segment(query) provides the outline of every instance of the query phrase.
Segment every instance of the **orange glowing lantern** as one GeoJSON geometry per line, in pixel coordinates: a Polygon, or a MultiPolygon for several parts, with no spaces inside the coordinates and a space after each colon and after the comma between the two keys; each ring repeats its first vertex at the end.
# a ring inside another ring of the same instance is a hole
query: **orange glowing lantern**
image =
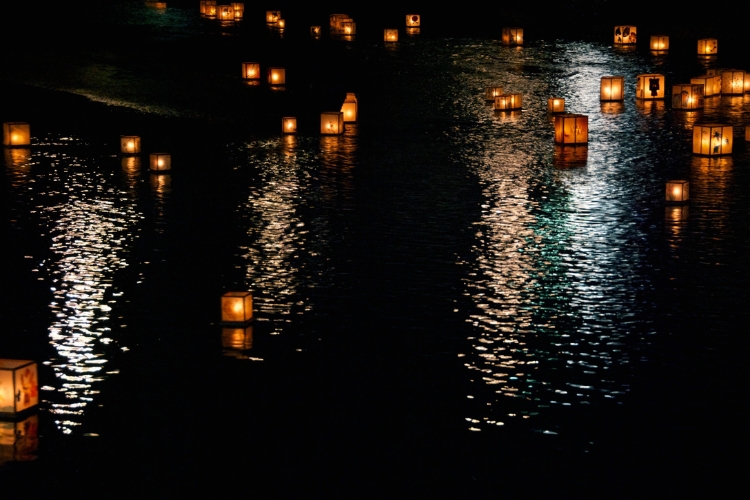
{"type": "Polygon", "coordinates": [[[637,37],[637,30],[635,26],[626,25],[624,26],[615,26],[614,31],[614,43],[618,45],[622,45],[635,44],[637,37]]]}
{"type": "Polygon", "coordinates": [[[0,467],[6,462],[17,462],[35,460],[37,457],[36,453],[38,449],[39,437],[39,418],[37,414],[32,414],[20,419],[14,418],[6,420],[0,420],[0,467]]]}
{"type": "Polygon", "coordinates": [[[200,14],[204,16],[208,16],[215,15],[216,4],[217,4],[216,0],[200,0],[200,14]]]}
{"type": "Polygon", "coordinates": [[[150,153],[150,163],[149,165],[150,171],[157,173],[168,173],[171,169],[171,155],[166,153],[150,153]]]}
{"type": "Polygon", "coordinates": [[[341,34],[345,36],[350,36],[356,34],[356,23],[351,19],[346,19],[341,22],[341,34]]]}
{"type": "Polygon", "coordinates": [[[565,112],[565,100],[562,98],[553,98],[548,98],[547,107],[547,111],[550,113],[561,113],[565,112]]]}
{"type": "Polygon", "coordinates": [[[501,40],[503,45],[523,45],[523,29],[516,27],[507,27],[502,29],[502,36],[501,40]]]}
{"type": "Polygon", "coordinates": [[[683,203],[689,201],[689,182],[685,180],[671,180],[666,183],[666,201],[674,203],[683,203]]]}
{"type": "Polygon", "coordinates": [[[342,105],[341,111],[343,115],[344,122],[357,122],[357,107],[358,103],[355,93],[347,93],[346,97],[342,105]]]}
{"type": "Polygon", "coordinates": [[[297,121],[296,117],[282,117],[282,132],[286,134],[293,134],[297,132],[297,121]]]}
{"type": "Polygon", "coordinates": [[[139,136],[126,136],[122,135],[121,138],[121,153],[128,155],[139,154],[141,151],[141,142],[139,136]]]}
{"type": "Polygon", "coordinates": [[[276,25],[281,17],[280,11],[266,11],[266,23],[269,25],[276,25]]]}
{"type": "Polygon", "coordinates": [[[512,93],[508,94],[503,94],[495,97],[494,104],[494,109],[503,111],[518,110],[522,108],[522,97],[520,93],[512,93]]]}
{"type": "Polygon", "coordinates": [[[717,75],[702,75],[697,77],[691,78],[690,83],[695,84],[702,84],[704,87],[703,92],[705,97],[709,97],[720,94],[721,90],[721,76],[717,75]]]}
{"type": "Polygon", "coordinates": [[[17,147],[30,146],[31,141],[30,138],[30,124],[23,122],[5,122],[3,125],[3,145],[10,147],[17,147]]]}
{"type": "Polygon", "coordinates": [[[416,14],[407,14],[406,17],[406,27],[409,28],[417,28],[421,26],[421,20],[420,15],[416,14]]]}
{"type": "Polygon", "coordinates": [[[698,155],[709,156],[715,156],[728,155],[732,154],[733,138],[733,126],[724,124],[697,124],[693,126],[693,153],[698,155]]]}
{"type": "Polygon", "coordinates": [[[276,24],[276,28],[278,28],[278,30],[283,31],[285,27],[285,20],[281,18],[280,18],[276,24]]]}
{"type": "Polygon", "coordinates": [[[226,21],[234,21],[234,8],[230,5],[217,5],[217,11],[216,15],[219,20],[226,21]]]}
{"type": "Polygon", "coordinates": [[[588,116],[579,114],[560,114],[555,117],[555,143],[560,144],[586,144],[588,141],[588,116]]]}
{"type": "Polygon", "coordinates": [[[242,62],[242,78],[246,80],[258,80],[260,77],[260,64],[256,62],[242,62]]]}
{"type": "Polygon", "coordinates": [[[231,291],[223,294],[221,298],[221,321],[227,323],[247,323],[253,319],[253,297],[251,292],[247,291],[231,291]]]}
{"type": "Polygon", "coordinates": [[[494,102],[495,98],[498,96],[503,95],[503,91],[502,87],[492,86],[494,87],[487,87],[485,90],[485,97],[486,101],[490,102],[494,102]]]}
{"type": "Polygon", "coordinates": [[[230,4],[233,10],[234,19],[239,20],[243,19],[244,15],[244,3],[236,2],[234,2],[230,4]]]}
{"type": "Polygon", "coordinates": [[[37,405],[39,400],[38,391],[37,365],[34,361],[28,360],[0,359],[0,416],[13,417],[37,405]]]}
{"type": "Polygon", "coordinates": [[[624,76],[604,76],[601,78],[600,101],[620,101],[624,100],[624,76]]]}
{"type": "Polygon", "coordinates": [[[387,42],[397,42],[398,40],[398,29],[384,29],[384,41],[387,42]]]}
{"type": "Polygon", "coordinates": [[[650,48],[652,52],[657,53],[663,53],[669,50],[669,36],[661,35],[653,35],[650,39],[650,48]]]}
{"type": "Polygon", "coordinates": [[[745,91],[745,80],[748,78],[744,70],[730,69],[725,69],[720,72],[721,84],[721,94],[734,95],[743,94],[745,91]]]}
{"type": "Polygon", "coordinates": [[[340,112],[323,112],[321,115],[321,134],[326,135],[341,135],[344,131],[344,113],[340,112]]]}
{"type": "Polygon", "coordinates": [[[673,109],[680,109],[689,110],[700,109],[704,107],[704,85],[690,83],[692,84],[678,84],[673,86],[672,97],[672,105],[673,109]]]}
{"type": "Polygon", "coordinates": [[[707,38],[705,39],[699,39],[697,43],[697,54],[701,56],[709,56],[717,54],[718,50],[718,43],[717,39],[713,38],[707,38]]]}
{"type": "Polygon", "coordinates": [[[319,38],[321,35],[322,31],[322,27],[318,25],[314,26],[311,26],[310,31],[311,36],[314,38],[319,38]]]}
{"type": "Polygon", "coordinates": [[[658,74],[639,74],[636,78],[636,99],[664,99],[665,95],[665,79],[664,75],[658,74]]]}
{"type": "Polygon", "coordinates": [[[280,86],[285,84],[285,68],[273,67],[268,69],[268,83],[273,86],[280,86]]]}
{"type": "Polygon", "coordinates": [[[329,26],[331,34],[335,34],[337,35],[342,33],[342,22],[349,19],[348,15],[344,14],[331,14],[329,17],[329,26]]]}

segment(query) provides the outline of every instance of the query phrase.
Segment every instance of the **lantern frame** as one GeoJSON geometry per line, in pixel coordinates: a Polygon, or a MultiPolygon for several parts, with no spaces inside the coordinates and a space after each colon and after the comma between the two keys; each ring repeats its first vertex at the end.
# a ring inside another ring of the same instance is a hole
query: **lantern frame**
{"type": "Polygon", "coordinates": [[[120,143],[121,147],[121,154],[126,155],[135,155],[141,153],[141,140],[139,136],[130,136],[122,135],[120,143]]]}
{"type": "Polygon", "coordinates": [[[708,123],[703,124],[695,124],[693,127],[693,154],[704,156],[723,156],[732,154],[733,140],[733,126],[728,124],[708,123]]]}
{"type": "Polygon", "coordinates": [[[614,45],[634,45],[637,40],[637,27],[632,25],[622,25],[614,27],[614,45]]]}
{"type": "Polygon", "coordinates": [[[709,75],[707,74],[696,77],[691,78],[690,83],[695,84],[702,84],[704,87],[703,92],[705,97],[709,97],[721,94],[721,76],[717,75],[709,75]]]}
{"type": "Polygon", "coordinates": [[[624,101],[624,92],[625,88],[624,81],[624,76],[617,75],[615,76],[601,76],[600,93],[600,101],[624,101]]]}
{"type": "Polygon", "coordinates": [[[0,417],[18,417],[39,404],[39,398],[38,370],[36,361],[29,360],[0,359],[0,417]]]}
{"type": "Polygon", "coordinates": [[[721,79],[721,94],[730,95],[741,95],[745,93],[745,83],[748,78],[748,76],[744,70],[732,69],[726,69],[721,71],[719,75],[721,79]]]}
{"type": "Polygon", "coordinates": [[[149,166],[149,170],[154,173],[168,173],[171,169],[171,155],[167,153],[151,153],[150,156],[149,166]]]}
{"type": "Polygon", "coordinates": [[[254,62],[242,62],[242,78],[245,80],[259,80],[261,76],[260,63],[254,62]]]}
{"type": "Polygon", "coordinates": [[[519,93],[511,93],[507,94],[502,94],[495,97],[493,107],[495,110],[504,111],[518,110],[522,109],[522,95],[519,93]]]}
{"type": "Polygon", "coordinates": [[[221,297],[221,321],[225,324],[245,324],[253,320],[253,294],[249,291],[227,291],[221,297]]]}
{"type": "Polygon", "coordinates": [[[659,53],[663,53],[669,51],[669,36],[663,35],[652,35],[650,38],[650,48],[652,52],[659,53]]]}
{"type": "Polygon", "coordinates": [[[418,14],[406,14],[406,27],[411,28],[416,28],[421,26],[421,16],[418,14]]]}
{"type": "Polygon", "coordinates": [[[276,25],[281,18],[281,14],[280,11],[270,10],[271,11],[266,11],[266,23],[269,25],[276,25]]]}
{"type": "Polygon", "coordinates": [[[517,27],[503,27],[502,30],[501,40],[503,45],[514,46],[518,46],[523,44],[523,28],[517,27]]]}
{"type": "Polygon", "coordinates": [[[398,29],[390,29],[386,28],[385,30],[384,28],[384,42],[390,43],[394,42],[398,42],[398,36],[399,34],[398,29]]]}
{"type": "Polygon", "coordinates": [[[661,74],[638,74],[636,77],[636,99],[651,100],[664,99],[665,95],[665,76],[661,74]]]}
{"type": "Polygon", "coordinates": [[[715,38],[706,38],[704,39],[699,39],[697,42],[697,54],[700,56],[712,56],[718,54],[718,40],[715,38]]]}
{"type": "Polygon", "coordinates": [[[547,102],[547,109],[548,113],[565,113],[565,99],[558,97],[550,97],[547,102]]]}
{"type": "Polygon", "coordinates": [[[332,111],[321,113],[321,129],[320,133],[323,135],[341,135],[344,131],[344,113],[340,111],[336,112],[332,111]]]}
{"type": "Polygon", "coordinates": [[[670,180],[666,182],[666,188],[665,201],[672,203],[686,203],[689,199],[689,182],[686,180],[670,180]]]}
{"type": "Polygon", "coordinates": [[[286,116],[288,117],[282,117],[282,133],[287,134],[293,134],[297,133],[297,121],[296,117],[286,116]]]}
{"type": "Polygon", "coordinates": [[[269,85],[274,86],[282,86],[286,84],[286,79],[285,68],[277,67],[269,67],[267,72],[268,80],[269,85]]]}
{"type": "Polygon", "coordinates": [[[672,94],[672,109],[692,110],[701,109],[704,107],[704,84],[688,83],[686,84],[677,84],[673,85],[672,94]]]}
{"type": "Polygon", "coordinates": [[[31,145],[30,125],[26,122],[3,122],[3,145],[7,147],[27,147],[31,145]]]}
{"type": "Polygon", "coordinates": [[[555,115],[555,144],[565,145],[588,144],[588,116],[583,114],[566,113],[555,115]]]}

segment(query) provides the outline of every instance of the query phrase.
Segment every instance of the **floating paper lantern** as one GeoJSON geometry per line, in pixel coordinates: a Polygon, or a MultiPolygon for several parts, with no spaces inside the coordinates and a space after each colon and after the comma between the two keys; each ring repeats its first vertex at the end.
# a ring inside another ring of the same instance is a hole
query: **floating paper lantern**
{"type": "Polygon", "coordinates": [[[560,114],[555,117],[555,143],[560,144],[586,144],[588,141],[588,116],[580,114],[560,114]]]}
{"type": "Polygon", "coordinates": [[[685,180],[671,180],[666,183],[666,201],[676,203],[683,203],[689,201],[689,182],[685,180]]]}
{"type": "Polygon", "coordinates": [[[561,113],[565,112],[565,100],[562,98],[553,98],[548,98],[547,105],[547,111],[550,113],[561,113]]]}
{"type": "Polygon", "coordinates": [[[624,99],[624,76],[603,76],[601,80],[600,99],[603,101],[620,101],[624,99]]]}
{"type": "Polygon", "coordinates": [[[506,28],[502,28],[502,36],[501,40],[503,45],[523,45],[523,29],[515,27],[508,27],[506,28]]]}
{"type": "Polygon", "coordinates": [[[406,27],[409,28],[416,28],[421,26],[421,20],[420,15],[416,14],[407,14],[406,17],[406,27]]]}
{"type": "Polygon", "coordinates": [[[485,97],[486,101],[494,102],[495,98],[500,95],[503,95],[503,91],[502,87],[492,86],[494,87],[487,87],[485,91],[485,97]]]}
{"type": "Polygon", "coordinates": [[[347,93],[346,97],[342,106],[341,111],[343,115],[344,122],[357,122],[357,99],[355,93],[347,93]]]}
{"type": "Polygon", "coordinates": [[[310,31],[311,36],[314,38],[318,38],[321,36],[322,32],[322,27],[318,25],[314,25],[316,26],[311,26],[310,31]]]}
{"type": "Polygon", "coordinates": [[[721,80],[721,94],[735,95],[742,94],[745,92],[745,84],[746,74],[744,70],[730,69],[721,70],[720,76],[721,80]]]}
{"type": "Polygon", "coordinates": [[[341,22],[341,34],[346,36],[350,36],[356,34],[356,24],[352,19],[347,19],[341,22]]]}
{"type": "Polygon", "coordinates": [[[159,173],[166,173],[171,170],[171,155],[166,153],[151,153],[149,167],[152,172],[159,173]]]}
{"type": "Polygon", "coordinates": [[[717,54],[718,50],[718,43],[717,39],[713,38],[708,38],[704,39],[699,39],[697,43],[697,51],[698,55],[705,56],[709,56],[717,54]]]}
{"type": "Polygon", "coordinates": [[[139,136],[126,136],[122,135],[121,138],[121,153],[128,155],[139,154],[141,151],[141,141],[139,136]]]}
{"type": "Polygon", "coordinates": [[[285,20],[281,18],[277,21],[276,26],[276,28],[282,31],[284,30],[285,26],[285,20]]]}
{"type": "Polygon", "coordinates": [[[292,134],[297,132],[297,121],[296,117],[282,117],[282,132],[288,134],[292,134]]]}
{"type": "Polygon", "coordinates": [[[614,43],[620,45],[636,44],[637,30],[635,26],[626,25],[624,26],[615,26],[614,31],[614,43]]]}
{"type": "Polygon", "coordinates": [[[258,80],[260,77],[260,64],[256,62],[242,62],[242,78],[246,80],[258,80]]]}
{"type": "Polygon", "coordinates": [[[269,25],[276,25],[281,17],[280,11],[266,11],[266,23],[269,25]]]}
{"type": "Polygon", "coordinates": [[[517,110],[522,108],[522,97],[520,93],[512,93],[510,94],[503,94],[495,97],[494,104],[494,109],[504,111],[513,110],[517,110]]]}
{"type": "Polygon", "coordinates": [[[200,14],[204,16],[209,16],[207,17],[215,16],[216,10],[216,0],[200,0],[200,14]]]}
{"type": "Polygon", "coordinates": [[[672,98],[672,107],[675,109],[680,109],[689,110],[700,109],[704,107],[704,85],[690,83],[692,84],[681,84],[673,85],[672,98]]]}
{"type": "Polygon", "coordinates": [[[268,83],[273,86],[279,86],[285,84],[285,68],[273,67],[268,69],[268,83]]]}
{"type": "Polygon", "coordinates": [[[244,16],[244,3],[236,2],[234,2],[230,4],[232,6],[234,13],[234,19],[237,20],[241,20],[244,16]]]}
{"type": "Polygon", "coordinates": [[[690,83],[695,84],[702,84],[704,87],[703,92],[705,97],[708,97],[720,94],[721,90],[721,77],[718,75],[703,75],[697,77],[691,78],[690,83]]]}
{"type": "Polygon", "coordinates": [[[665,79],[664,75],[658,74],[639,74],[636,78],[636,99],[663,99],[665,96],[665,79]]]}
{"type": "Polygon", "coordinates": [[[23,122],[5,122],[3,125],[3,145],[11,147],[30,146],[30,124],[23,122]]]}
{"type": "Polygon", "coordinates": [[[234,8],[230,5],[217,5],[217,11],[216,15],[219,20],[226,21],[234,21],[234,8]]]}
{"type": "Polygon", "coordinates": [[[340,34],[342,29],[341,23],[345,20],[349,19],[348,15],[344,14],[331,14],[329,17],[329,29],[332,34],[340,34]]]}
{"type": "Polygon", "coordinates": [[[321,115],[321,134],[328,135],[341,135],[344,131],[344,113],[340,112],[323,112],[321,115]]]}
{"type": "Polygon", "coordinates": [[[653,52],[658,53],[662,53],[668,51],[669,47],[669,36],[661,35],[653,35],[650,39],[650,48],[653,52]]]}
{"type": "Polygon", "coordinates": [[[384,29],[384,41],[387,42],[397,42],[398,40],[398,29],[384,29]]]}
{"type": "Polygon", "coordinates": [[[14,416],[38,404],[38,386],[37,365],[34,361],[28,360],[0,359],[0,415],[7,416],[14,416]]]}
{"type": "Polygon", "coordinates": [[[221,321],[227,323],[247,323],[253,319],[253,300],[252,293],[248,291],[231,291],[223,294],[221,298],[221,321]]]}
{"type": "Polygon", "coordinates": [[[697,124],[693,126],[693,153],[706,156],[719,156],[732,154],[733,138],[733,126],[724,124],[697,124]]]}

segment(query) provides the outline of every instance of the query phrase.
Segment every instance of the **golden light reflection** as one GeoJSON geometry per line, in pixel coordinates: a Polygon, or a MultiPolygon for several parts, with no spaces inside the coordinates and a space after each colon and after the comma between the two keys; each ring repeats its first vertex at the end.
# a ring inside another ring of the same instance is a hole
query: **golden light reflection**
{"type": "Polygon", "coordinates": [[[34,414],[19,420],[0,421],[0,466],[7,462],[15,462],[35,460],[37,457],[37,453],[39,442],[39,419],[38,415],[34,414]]]}

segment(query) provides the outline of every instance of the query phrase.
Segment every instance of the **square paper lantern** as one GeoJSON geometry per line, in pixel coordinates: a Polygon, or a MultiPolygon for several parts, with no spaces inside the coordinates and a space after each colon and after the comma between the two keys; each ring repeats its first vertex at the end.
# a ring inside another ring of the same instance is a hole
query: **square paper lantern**
{"type": "Polygon", "coordinates": [[[672,97],[672,105],[673,109],[680,109],[689,110],[700,109],[704,107],[704,86],[701,84],[692,84],[679,84],[673,86],[672,97]]]}
{"type": "Polygon", "coordinates": [[[704,97],[708,97],[720,94],[721,90],[721,76],[717,75],[703,75],[697,77],[691,78],[690,83],[695,84],[701,84],[704,86],[703,93],[704,97]]]}
{"type": "Polygon", "coordinates": [[[233,9],[234,13],[234,19],[237,20],[241,20],[244,16],[244,3],[236,2],[232,2],[231,5],[233,9]]]}
{"type": "Polygon", "coordinates": [[[664,99],[665,95],[665,79],[664,75],[658,74],[639,74],[636,78],[636,99],[664,99]]]}
{"type": "Polygon", "coordinates": [[[273,86],[285,85],[285,69],[283,68],[273,67],[268,69],[268,83],[273,86]]]}
{"type": "Polygon", "coordinates": [[[234,8],[230,5],[217,5],[217,19],[224,21],[234,21],[234,8]]]}
{"type": "Polygon", "coordinates": [[[339,135],[344,133],[344,112],[323,112],[321,115],[321,134],[328,135],[339,135]]]}
{"type": "Polygon", "coordinates": [[[689,201],[689,182],[685,180],[671,180],[666,183],[666,202],[683,203],[689,201]]]}
{"type": "Polygon", "coordinates": [[[38,386],[37,365],[34,361],[28,360],[0,359],[0,415],[9,416],[14,416],[38,404],[38,386]]]}
{"type": "Polygon", "coordinates": [[[486,101],[494,102],[495,98],[500,95],[503,95],[503,91],[502,87],[492,86],[494,87],[487,87],[485,91],[485,97],[486,101]]]}
{"type": "Polygon", "coordinates": [[[637,36],[637,30],[635,26],[626,25],[624,26],[615,26],[614,31],[614,43],[620,45],[635,44],[637,36]]]}
{"type": "Polygon", "coordinates": [[[230,291],[222,295],[221,300],[221,321],[227,323],[247,323],[253,319],[253,302],[252,293],[248,291],[230,291]]]}
{"type": "Polygon", "coordinates": [[[256,62],[242,62],[242,78],[246,80],[258,80],[260,77],[260,64],[256,62]]]}
{"type": "Polygon", "coordinates": [[[705,39],[699,39],[697,43],[697,51],[698,55],[709,56],[717,54],[718,50],[718,44],[717,39],[711,38],[705,39]]]}
{"type": "Polygon", "coordinates": [[[341,34],[345,36],[350,36],[356,34],[356,23],[351,19],[346,19],[341,22],[341,34]]]}
{"type": "Polygon", "coordinates": [[[494,105],[494,109],[504,111],[513,110],[517,110],[522,108],[522,97],[520,93],[512,93],[510,94],[503,94],[495,97],[494,105]]]}
{"type": "Polygon", "coordinates": [[[508,27],[506,28],[502,28],[502,45],[523,45],[523,29],[516,27],[508,27]]]}
{"type": "Polygon", "coordinates": [[[719,156],[732,154],[733,138],[733,126],[724,124],[697,124],[693,126],[693,153],[706,156],[719,156]]]}
{"type": "Polygon", "coordinates": [[[342,106],[341,111],[343,115],[344,122],[357,122],[357,99],[355,93],[347,93],[346,97],[342,106]]]}
{"type": "Polygon", "coordinates": [[[293,134],[297,132],[297,121],[296,117],[282,117],[282,133],[289,134],[293,134]]]}
{"type": "Polygon", "coordinates": [[[588,141],[588,116],[579,114],[560,114],[555,117],[555,143],[560,144],[586,144],[588,141]]]}
{"type": "Polygon", "coordinates": [[[654,52],[660,53],[665,52],[669,49],[669,37],[664,35],[653,35],[650,39],[650,49],[654,52]]]}
{"type": "Polygon", "coordinates": [[[121,153],[129,155],[135,154],[139,154],[141,151],[141,142],[139,136],[121,136],[121,153]]]}
{"type": "Polygon", "coordinates": [[[283,31],[285,27],[285,20],[281,18],[280,18],[276,24],[276,28],[278,28],[278,30],[283,31]]]}
{"type": "Polygon", "coordinates": [[[215,15],[216,4],[216,0],[200,0],[200,14],[206,16],[212,15],[211,12],[215,15]]]}
{"type": "Polygon", "coordinates": [[[565,112],[565,100],[562,98],[553,98],[548,98],[547,107],[547,111],[550,113],[561,113],[565,112]]]}
{"type": "Polygon", "coordinates": [[[398,40],[398,29],[384,29],[384,41],[387,42],[397,42],[398,40]]]}
{"type": "Polygon", "coordinates": [[[11,147],[26,146],[30,146],[30,127],[28,123],[22,122],[5,122],[3,125],[3,145],[11,147]]]}
{"type": "Polygon", "coordinates": [[[318,25],[314,26],[311,26],[310,31],[311,36],[314,38],[319,38],[321,35],[322,31],[322,27],[318,25]]]}
{"type": "Polygon", "coordinates": [[[152,172],[161,173],[165,173],[171,170],[171,155],[166,153],[151,153],[149,167],[152,172]]]}
{"type": "Polygon", "coordinates": [[[266,11],[266,21],[268,25],[276,25],[281,17],[280,11],[266,11]]]}
{"type": "Polygon", "coordinates": [[[620,101],[624,100],[624,76],[604,76],[601,78],[600,99],[602,101],[620,101]]]}
{"type": "Polygon", "coordinates": [[[421,20],[420,15],[416,14],[407,14],[406,17],[406,27],[411,28],[421,27],[421,20]]]}
{"type": "Polygon", "coordinates": [[[721,83],[721,94],[735,95],[742,94],[745,92],[745,83],[746,75],[744,70],[727,69],[720,72],[721,83]]]}

